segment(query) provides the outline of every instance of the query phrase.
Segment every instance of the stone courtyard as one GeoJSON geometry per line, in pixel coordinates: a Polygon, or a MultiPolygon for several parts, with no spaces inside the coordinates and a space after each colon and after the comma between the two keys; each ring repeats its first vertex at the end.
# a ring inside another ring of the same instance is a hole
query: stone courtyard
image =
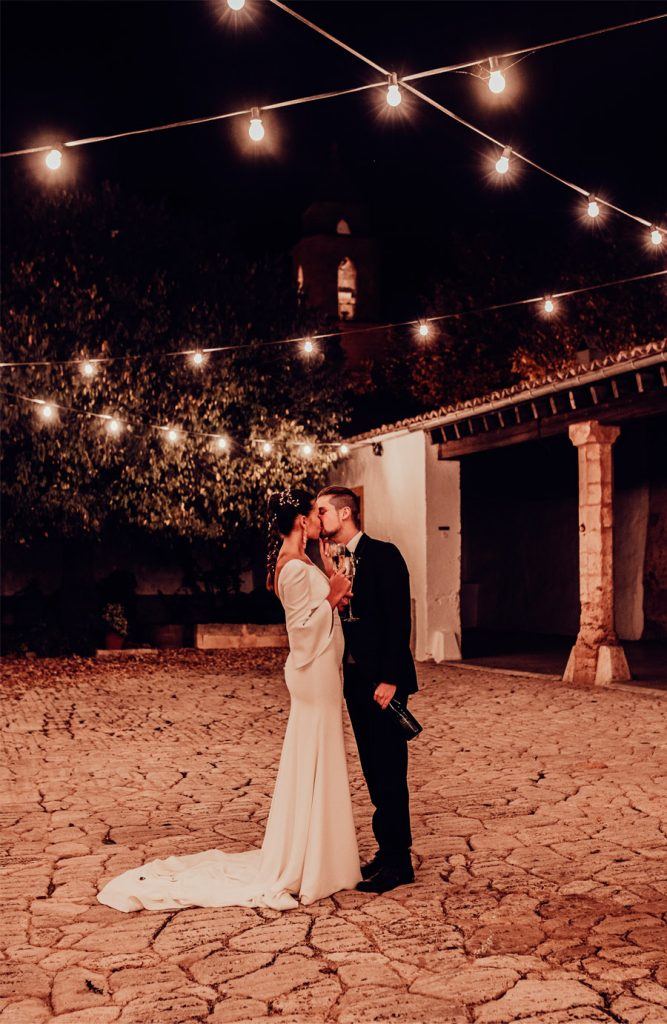
{"type": "MultiPolygon", "coordinates": [[[[564,1024],[569,1021],[662,1024],[667,1020],[667,703],[658,692],[568,687],[556,680],[426,664],[420,667],[421,691],[410,704],[426,730],[411,746],[411,778],[416,884],[379,897],[346,891],[313,906],[285,913],[237,908],[123,915],[96,903],[95,894],[104,880],[147,859],[207,849],[243,850],[261,843],[288,709],[282,674],[283,652],[207,654],[187,652],[113,664],[78,660],[5,662],[3,677],[0,897],[1,901],[0,1024],[182,1024],[280,1020],[283,1024],[409,1022],[564,1024]]],[[[373,852],[369,804],[346,721],[355,809],[362,855],[373,852]]]]}

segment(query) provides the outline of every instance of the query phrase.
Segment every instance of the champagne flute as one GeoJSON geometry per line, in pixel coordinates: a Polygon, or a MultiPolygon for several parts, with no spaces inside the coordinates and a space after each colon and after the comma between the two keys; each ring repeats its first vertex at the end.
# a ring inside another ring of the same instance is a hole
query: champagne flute
{"type": "MultiPolygon", "coordinates": [[[[342,572],[353,586],[355,571],[354,556],[349,552],[344,544],[336,543],[331,543],[329,550],[335,569],[342,572]]],[[[347,606],[345,617],[346,621],[351,622],[359,621],[352,611],[351,599],[347,606]]]]}

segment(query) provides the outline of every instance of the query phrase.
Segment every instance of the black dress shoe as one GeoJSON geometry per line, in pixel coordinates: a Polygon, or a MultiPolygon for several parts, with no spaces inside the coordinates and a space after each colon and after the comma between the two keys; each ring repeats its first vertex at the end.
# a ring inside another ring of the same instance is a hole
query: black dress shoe
{"type": "Polygon", "coordinates": [[[386,865],[375,874],[367,880],[359,882],[356,887],[358,891],[370,893],[384,893],[402,885],[410,884],[414,882],[414,872],[412,867],[408,868],[396,869],[386,865]]]}
{"type": "Polygon", "coordinates": [[[371,860],[366,863],[361,865],[361,874],[363,879],[367,880],[379,872],[383,864],[383,860],[379,850],[371,860]]]}

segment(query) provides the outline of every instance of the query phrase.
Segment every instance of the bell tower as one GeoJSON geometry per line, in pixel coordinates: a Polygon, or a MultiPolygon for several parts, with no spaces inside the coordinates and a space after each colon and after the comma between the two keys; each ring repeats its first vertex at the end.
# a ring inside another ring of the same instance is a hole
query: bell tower
{"type": "Polygon", "coordinates": [[[338,321],[342,327],[346,325],[371,325],[377,322],[379,315],[379,280],[377,246],[369,231],[366,213],[362,204],[353,200],[325,200],[312,202],[304,212],[302,219],[302,236],[293,248],[293,263],[296,284],[308,306],[338,321]]]}

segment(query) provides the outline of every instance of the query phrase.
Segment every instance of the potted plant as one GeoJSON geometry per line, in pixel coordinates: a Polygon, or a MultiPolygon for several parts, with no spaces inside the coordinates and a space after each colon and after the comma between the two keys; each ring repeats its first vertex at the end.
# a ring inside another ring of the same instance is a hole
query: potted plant
{"type": "Polygon", "coordinates": [[[128,632],[128,621],[123,606],[118,603],[109,603],[105,607],[102,613],[102,619],[106,627],[106,634],[105,638],[106,648],[110,650],[118,650],[122,648],[128,632]]]}

